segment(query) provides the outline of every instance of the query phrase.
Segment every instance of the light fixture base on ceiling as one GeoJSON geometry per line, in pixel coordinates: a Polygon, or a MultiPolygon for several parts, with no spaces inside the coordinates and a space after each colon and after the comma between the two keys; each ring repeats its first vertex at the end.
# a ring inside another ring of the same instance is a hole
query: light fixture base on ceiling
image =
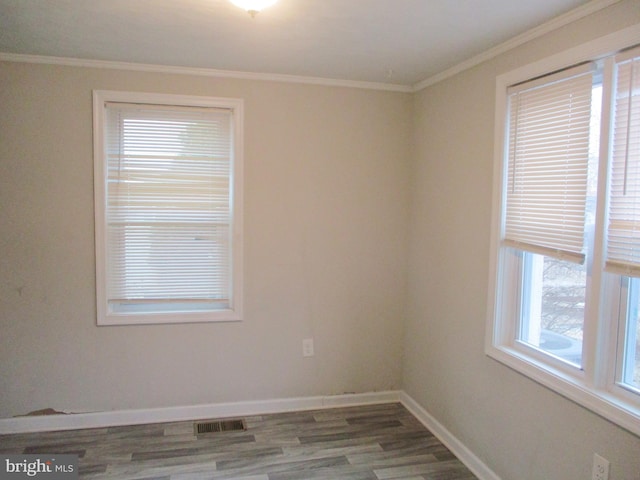
{"type": "Polygon", "coordinates": [[[253,19],[261,10],[270,6],[274,4],[278,0],[230,0],[233,4],[247,11],[253,19]]]}

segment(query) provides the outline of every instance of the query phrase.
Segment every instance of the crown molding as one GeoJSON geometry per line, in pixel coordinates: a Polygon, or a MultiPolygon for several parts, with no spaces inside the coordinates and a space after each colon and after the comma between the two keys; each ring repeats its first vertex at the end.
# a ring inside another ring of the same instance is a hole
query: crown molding
{"type": "Polygon", "coordinates": [[[417,92],[468,69],[494,58],[519,46],[603,9],[618,3],[623,0],[593,0],[587,3],[523,33],[441,72],[412,85],[395,84],[292,75],[233,71],[204,68],[108,61],[61,57],[6,53],[0,52],[0,61],[58,65],[75,67],[98,68],[172,74],[273,82],[304,84],[409,93],[417,92]]]}
{"type": "Polygon", "coordinates": [[[622,0],[593,0],[587,3],[523,33],[456,65],[417,83],[412,86],[412,91],[417,92],[423,89],[496,57],[513,49],[519,46],[594,13],[608,7],[620,2],[622,0]]]}
{"type": "Polygon", "coordinates": [[[172,66],[166,65],[119,62],[62,57],[21,54],[7,53],[0,52],[0,61],[55,65],[75,67],[96,68],[133,71],[210,77],[262,81],[306,84],[335,87],[343,87],[408,93],[412,93],[412,87],[407,85],[325,78],[280,74],[259,73],[238,71],[231,71],[205,68],[172,66]]]}

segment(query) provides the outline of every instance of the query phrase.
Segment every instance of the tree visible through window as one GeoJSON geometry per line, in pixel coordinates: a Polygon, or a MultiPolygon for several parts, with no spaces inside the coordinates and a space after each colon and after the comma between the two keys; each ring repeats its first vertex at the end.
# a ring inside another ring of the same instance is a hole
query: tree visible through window
{"type": "Polygon", "coordinates": [[[498,109],[505,112],[503,124],[495,127],[504,131],[496,158],[496,230],[493,240],[496,258],[492,289],[494,301],[489,318],[488,354],[553,389],[640,434],[640,47],[594,61],[575,61],[568,69],[554,63],[547,76],[543,72],[528,81],[517,72],[498,77],[498,109]]]}

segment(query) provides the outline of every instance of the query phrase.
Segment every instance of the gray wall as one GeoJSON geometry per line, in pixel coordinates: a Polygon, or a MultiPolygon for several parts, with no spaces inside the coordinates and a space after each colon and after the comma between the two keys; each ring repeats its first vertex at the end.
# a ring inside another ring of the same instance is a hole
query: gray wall
{"type": "Polygon", "coordinates": [[[405,295],[409,160],[411,128],[411,95],[340,88],[5,62],[0,64],[0,375],[0,417],[9,417],[48,407],[74,412],[178,406],[235,401],[390,390],[400,388],[405,295]],[[245,320],[240,323],[110,327],[96,327],[93,203],[92,89],[159,92],[245,98],[245,320]],[[302,338],[314,337],[316,357],[302,358],[302,338]]]}
{"type": "Polygon", "coordinates": [[[584,480],[589,478],[594,451],[611,460],[611,480],[640,479],[640,439],[484,356],[492,185],[494,92],[496,75],[640,21],[640,3],[627,0],[412,95],[341,88],[1,62],[0,72],[0,418],[48,407],[73,411],[97,411],[373,391],[403,388],[505,480],[584,480]],[[245,192],[245,321],[231,324],[95,327],[91,107],[91,89],[132,90],[245,98],[246,125],[245,192]],[[302,359],[301,339],[315,337],[316,357],[302,359]]]}
{"type": "Polygon", "coordinates": [[[415,150],[410,236],[408,313],[404,359],[404,389],[505,480],[583,480],[591,478],[592,455],[596,451],[611,461],[610,479],[615,480],[640,479],[640,439],[487,357],[484,353],[492,196],[495,79],[497,75],[640,21],[640,2],[628,0],[538,39],[424,90],[416,95],[414,108],[415,150]]]}

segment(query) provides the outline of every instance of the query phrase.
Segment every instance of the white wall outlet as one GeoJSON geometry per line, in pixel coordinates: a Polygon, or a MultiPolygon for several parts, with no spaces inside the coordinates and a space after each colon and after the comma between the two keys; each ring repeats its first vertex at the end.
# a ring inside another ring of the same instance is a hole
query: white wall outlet
{"type": "Polygon", "coordinates": [[[598,454],[594,454],[592,474],[592,480],[608,480],[609,476],[609,470],[610,462],[598,454]]]}
{"type": "Polygon", "coordinates": [[[314,356],[314,340],[312,339],[303,339],[303,357],[309,357],[314,356]]]}

